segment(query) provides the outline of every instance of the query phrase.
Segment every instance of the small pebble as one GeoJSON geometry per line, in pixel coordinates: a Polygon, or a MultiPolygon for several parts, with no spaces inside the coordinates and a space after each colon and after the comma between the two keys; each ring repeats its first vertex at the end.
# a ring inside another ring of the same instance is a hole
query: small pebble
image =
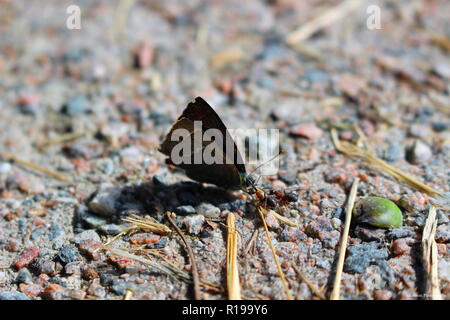
{"type": "Polygon", "coordinates": [[[26,295],[20,292],[13,290],[15,291],[4,292],[0,292],[0,300],[30,300],[26,295]]]}
{"type": "Polygon", "coordinates": [[[393,242],[392,247],[393,253],[397,256],[398,256],[409,253],[411,249],[409,245],[407,243],[405,239],[398,239],[393,242]]]}
{"type": "Polygon", "coordinates": [[[69,275],[80,274],[84,263],[81,261],[73,261],[75,262],[71,262],[67,263],[64,267],[64,270],[65,274],[69,275]]]}
{"type": "Polygon", "coordinates": [[[151,243],[147,245],[147,248],[150,249],[161,249],[167,246],[169,242],[169,238],[167,237],[162,237],[160,240],[154,243],[151,243]]]}
{"type": "Polygon", "coordinates": [[[79,259],[78,254],[78,253],[75,247],[71,245],[67,245],[60,249],[57,255],[58,258],[64,265],[71,262],[75,261],[79,259]]]}
{"type": "Polygon", "coordinates": [[[290,132],[291,135],[294,136],[303,137],[308,139],[311,141],[317,140],[322,134],[322,130],[315,125],[313,124],[302,124],[291,127],[290,132]]]}
{"type": "Polygon", "coordinates": [[[374,291],[374,299],[377,300],[391,300],[393,296],[393,292],[389,290],[385,289],[379,289],[374,291]]]}
{"type": "Polygon", "coordinates": [[[26,266],[39,255],[39,249],[36,247],[29,247],[24,249],[23,253],[14,261],[14,266],[19,270],[26,266]]]}
{"type": "Polygon", "coordinates": [[[100,185],[100,186],[96,194],[89,204],[89,209],[93,212],[98,214],[102,216],[108,217],[114,215],[116,212],[116,202],[121,194],[122,190],[121,187],[116,186],[105,183],[100,185]]]}
{"type": "Polygon", "coordinates": [[[202,203],[194,208],[197,214],[203,215],[209,217],[219,217],[221,212],[221,210],[213,205],[208,203],[202,203]]]}
{"type": "Polygon", "coordinates": [[[182,215],[191,215],[196,213],[196,209],[193,206],[189,205],[185,205],[181,206],[179,206],[173,211],[177,214],[182,215]]]}
{"type": "Polygon", "coordinates": [[[106,294],[105,288],[100,284],[96,282],[93,282],[89,287],[87,291],[88,294],[91,295],[96,296],[100,298],[104,298],[106,294]]]}
{"type": "Polygon", "coordinates": [[[82,96],[81,94],[76,96],[71,99],[62,107],[61,112],[71,117],[76,117],[86,113],[89,111],[87,98],[83,95],[82,96]]]}
{"type": "Polygon", "coordinates": [[[183,221],[189,234],[194,235],[195,235],[199,234],[203,225],[205,221],[205,217],[202,215],[191,215],[184,218],[183,221]]]}
{"type": "Polygon", "coordinates": [[[394,144],[390,146],[389,146],[386,152],[385,159],[392,162],[401,160],[405,158],[405,150],[403,146],[398,144],[394,144]]]}
{"type": "Polygon", "coordinates": [[[431,150],[429,146],[423,142],[416,140],[410,148],[408,149],[407,154],[407,158],[411,163],[416,164],[422,164],[427,162],[432,156],[433,155],[431,150]]]}
{"type": "Polygon", "coordinates": [[[20,284],[21,283],[29,284],[32,283],[32,276],[30,272],[27,268],[22,268],[18,273],[17,277],[16,277],[15,281],[20,284]]]}

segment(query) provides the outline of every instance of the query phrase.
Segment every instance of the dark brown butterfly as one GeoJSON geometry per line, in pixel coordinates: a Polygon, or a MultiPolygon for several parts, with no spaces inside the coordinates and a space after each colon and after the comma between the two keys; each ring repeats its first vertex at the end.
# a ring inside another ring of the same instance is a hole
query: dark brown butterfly
{"type": "Polygon", "coordinates": [[[181,115],[173,125],[161,144],[159,151],[166,155],[172,160],[172,149],[179,143],[178,139],[173,137],[174,131],[178,129],[185,129],[190,132],[191,146],[190,163],[184,163],[174,164],[184,170],[189,178],[201,182],[211,183],[224,188],[236,189],[253,185],[253,178],[247,174],[246,168],[240,153],[235,143],[223,122],[210,105],[200,97],[197,97],[194,102],[189,103],[181,115]],[[232,163],[216,163],[208,164],[203,162],[199,164],[194,164],[195,154],[203,152],[204,148],[210,143],[216,142],[203,142],[203,147],[195,150],[193,141],[195,132],[194,121],[201,121],[201,127],[202,133],[209,129],[218,129],[224,138],[221,147],[223,154],[223,158],[232,157],[232,163]]]}

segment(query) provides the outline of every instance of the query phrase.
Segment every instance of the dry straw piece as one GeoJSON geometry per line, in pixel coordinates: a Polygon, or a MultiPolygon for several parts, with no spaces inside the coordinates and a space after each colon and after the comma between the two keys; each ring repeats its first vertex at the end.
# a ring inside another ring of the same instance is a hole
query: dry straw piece
{"type": "Polygon", "coordinates": [[[44,168],[33,163],[25,160],[23,160],[13,155],[9,154],[0,154],[0,158],[1,157],[7,160],[12,161],[19,164],[23,166],[34,170],[40,172],[57,179],[64,182],[70,182],[72,181],[68,178],[58,173],[48,169],[44,168]]]}
{"type": "Polygon", "coordinates": [[[436,205],[440,207],[446,208],[450,207],[450,199],[446,197],[440,192],[432,188],[412,177],[406,174],[400,170],[388,164],[374,155],[369,151],[361,148],[355,145],[345,141],[340,141],[334,128],[331,128],[331,136],[336,149],[341,152],[349,156],[361,159],[368,165],[390,175],[396,179],[419,191],[423,192],[429,195],[431,199],[430,200],[436,205]]]}
{"type": "Polygon", "coordinates": [[[133,214],[128,217],[122,219],[123,221],[128,222],[132,224],[125,232],[129,232],[129,231],[137,229],[141,229],[145,230],[159,234],[166,235],[168,235],[172,233],[171,229],[165,225],[157,222],[148,218],[138,216],[133,214]]]}
{"type": "Polygon", "coordinates": [[[38,149],[42,150],[52,145],[76,139],[85,135],[89,132],[86,131],[81,131],[77,132],[74,132],[66,134],[61,135],[52,139],[45,141],[37,146],[38,149]]]}
{"type": "MultiPolygon", "coordinates": [[[[157,262],[128,252],[123,250],[114,248],[105,247],[103,248],[109,250],[113,254],[119,255],[139,262],[149,266],[167,275],[176,279],[184,281],[188,283],[192,283],[192,278],[190,274],[186,271],[178,268],[171,263],[168,263],[166,260],[167,265],[162,264],[157,262]]],[[[200,280],[200,284],[206,289],[216,292],[222,292],[221,287],[208,281],[200,280]]]]}
{"type": "Polygon", "coordinates": [[[279,220],[285,224],[294,227],[298,227],[298,223],[292,221],[279,214],[273,210],[268,209],[267,212],[272,214],[273,215],[279,220]]]}
{"type": "Polygon", "coordinates": [[[343,232],[341,238],[341,244],[339,249],[339,253],[338,260],[336,268],[336,273],[334,281],[333,289],[330,296],[330,300],[340,300],[340,287],[345,257],[346,250],[349,231],[351,220],[352,212],[356,197],[359,178],[355,178],[349,196],[346,209],[345,223],[343,232]]]}
{"type": "Polygon", "coordinates": [[[270,247],[277,267],[279,275],[281,280],[287,296],[289,300],[293,300],[292,296],[289,289],[287,282],[285,278],[282,270],[277,258],[271,239],[269,231],[267,226],[262,208],[259,204],[256,207],[259,214],[262,220],[268,241],[270,247]]]}
{"type": "Polygon", "coordinates": [[[166,215],[169,221],[174,228],[180,236],[185,245],[187,249],[191,266],[193,282],[194,286],[194,294],[195,300],[201,300],[200,282],[199,275],[195,258],[193,251],[186,238],[180,229],[174,222],[171,217],[173,215],[174,217],[174,214],[168,211],[167,210],[166,215]]]}
{"type": "Polygon", "coordinates": [[[442,300],[442,297],[439,286],[438,265],[438,257],[437,246],[435,240],[435,236],[437,223],[436,216],[436,207],[431,206],[423,231],[422,242],[423,265],[426,273],[425,277],[427,280],[427,284],[426,284],[428,296],[433,300],[442,300]]]}
{"type": "Polygon", "coordinates": [[[228,296],[229,300],[241,300],[241,297],[237,259],[237,239],[238,233],[235,227],[235,218],[233,213],[229,213],[227,217],[227,231],[228,229],[227,241],[226,268],[227,280],[228,296]]]}
{"type": "Polygon", "coordinates": [[[211,55],[210,62],[211,66],[215,67],[219,67],[232,62],[237,62],[243,59],[244,55],[241,49],[237,48],[229,48],[224,51],[217,53],[212,56],[211,55]]]}
{"type": "Polygon", "coordinates": [[[308,39],[312,35],[318,31],[349,15],[349,14],[357,9],[360,5],[362,1],[360,0],[348,0],[343,2],[336,6],[329,9],[323,13],[304,24],[296,30],[287,35],[286,41],[289,45],[294,46],[299,43],[308,39]]]}
{"type": "Polygon", "coordinates": [[[294,266],[294,269],[298,275],[307,285],[314,294],[322,300],[326,300],[326,298],[322,292],[303,274],[298,268],[294,266]]]}

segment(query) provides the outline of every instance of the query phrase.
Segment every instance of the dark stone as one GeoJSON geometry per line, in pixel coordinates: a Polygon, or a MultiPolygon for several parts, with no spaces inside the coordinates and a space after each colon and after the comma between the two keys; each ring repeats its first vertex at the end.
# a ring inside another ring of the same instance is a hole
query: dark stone
{"type": "Polygon", "coordinates": [[[398,228],[394,229],[391,229],[387,232],[385,236],[387,240],[391,241],[402,238],[410,237],[414,236],[414,232],[410,230],[400,229],[396,229],[398,228]]]}
{"type": "Polygon", "coordinates": [[[246,211],[246,203],[244,200],[240,199],[235,199],[234,201],[222,203],[218,205],[219,209],[222,211],[229,210],[227,211],[235,212],[238,210],[240,210],[244,212],[246,211]]]}
{"type": "Polygon", "coordinates": [[[395,284],[395,274],[393,269],[387,265],[386,261],[384,260],[376,260],[375,263],[379,268],[380,269],[382,278],[387,282],[388,286],[391,286],[395,284]]]}
{"type": "Polygon", "coordinates": [[[108,286],[112,284],[114,279],[115,278],[111,275],[107,273],[100,273],[100,282],[102,286],[108,286]]]}
{"type": "Polygon", "coordinates": [[[386,248],[379,248],[379,243],[374,241],[374,242],[365,243],[363,244],[350,246],[347,250],[347,257],[345,261],[344,267],[344,271],[350,273],[363,273],[370,264],[374,263],[378,260],[384,260],[388,258],[389,254],[386,248]]]}
{"type": "Polygon", "coordinates": [[[332,218],[336,218],[342,220],[346,219],[345,218],[345,216],[343,208],[339,207],[338,207],[333,211],[332,216],[332,218]]]}
{"type": "Polygon", "coordinates": [[[183,205],[178,207],[174,210],[176,214],[185,215],[195,214],[196,212],[194,207],[190,205],[183,205]]]}
{"type": "Polygon", "coordinates": [[[57,257],[64,265],[70,262],[72,262],[78,260],[78,253],[75,247],[71,245],[67,245],[60,249],[60,250],[57,255],[57,257]]]}
{"type": "Polygon", "coordinates": [[[208,238],[212,236],[212,234],[211,230],[207,229],[209,228],[204,228],[200,233],[200,238],[208,238]]]}
{"type": "Polygon", "coordinates": [[[22,268],[18,273],[17,277],[16,277],[15,281],[20,284],[21,283],[30,284],[34,281],[32,281],[32,276],[30,272],[27,268],[22,268]]]}
{"type": "Polygon", "coordinates": [[[151,243],[147,245],[147,248],[152,249],[159,249],[163,248],[167,246],[169,242],[169,238],[167,237],[162,237],[160,240],[154,243],[151,243]]]}
{"type": "Polygon", "coordinates": [[[449,130],[450,126],[450,124],[449,122],[445,122],[437,121],[432,123],[433,130],[436,132],[443,132],[449,130]]]}

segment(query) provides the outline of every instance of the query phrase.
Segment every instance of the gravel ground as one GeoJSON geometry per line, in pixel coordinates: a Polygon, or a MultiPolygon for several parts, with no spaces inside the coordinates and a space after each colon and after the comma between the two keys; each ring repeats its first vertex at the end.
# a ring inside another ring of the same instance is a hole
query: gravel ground
{"type": "MultiPolygon", "coordinates": [[[[0,238],[0,299],[123,299],[129,290],[133,299],[193,299],[190,285],[136,262],[94,250],[109,237],[125,229],[122,219],[132,213],[151,217],[169,225],[160,213],[169,210],[177,212],[176,222],[185,231],[196,256],[201,277],[225,289],[226,230],[223,225],[229,212],[236,212],[240,254],[257,230],[255,246],[238,261],[243,296],[249,299],[286,299],[260,219],[246,194],[192,182],[180,170],[166,165],[164,156],[156,150],[162,138],[188,102],[199,95],[211,104],[230,128],[279,128],[283,149],[278,176],[262,179],[265,189],[290,190],[299,195],[297,201],[276,207],[277,212],[300,224],[290,228],[269,215],[267,219],[276,252],[295,299],[317,299],[295,272],[296,267],[326,295],[330,294],[348,191],[355,177],[360,177],[358,198],[369,195],[390,199],[402,209],[403,227],[389,230],[357,225],[351,227],[341,289],[343,299],[421,299],[426,298],[420,252],[422,230],[430,204],[429,196],[336,151],[329,134],[331,123],[340,124],[340,139],[355,142],[357,136],[350,126],[356,123],[364,134],[368,146],[379,157],[442,193],[449,192],[450,108],[449,1],[372,1],[381,7],[381,30],[367,29],[366,1],[353,13],[312,35],[295,49],[285,44],[285,36],[339,1],[96,1],[75,1],[81,7],[81,30],[66,29],[66,7],[74,1],[1,1],[0,24],[0,238]],[[10,154],[70,178],[68,183],[7,159],[10,154]],[[56,141],[73,132],[73,140],[56,141]]],[[[119,238],[112,246],[126,250],[141,244],[153,244],[162,256],[182,269],[190,272],[189,258],[179,238],[142,232],[119,238]]],[[[449,212],[438,208],[436,239],[439,257],[440,288],[444,299],[450,299],[449,212]]],[[[205,299],[226,299],[226,292],[202,292],[205,299]]]]}

